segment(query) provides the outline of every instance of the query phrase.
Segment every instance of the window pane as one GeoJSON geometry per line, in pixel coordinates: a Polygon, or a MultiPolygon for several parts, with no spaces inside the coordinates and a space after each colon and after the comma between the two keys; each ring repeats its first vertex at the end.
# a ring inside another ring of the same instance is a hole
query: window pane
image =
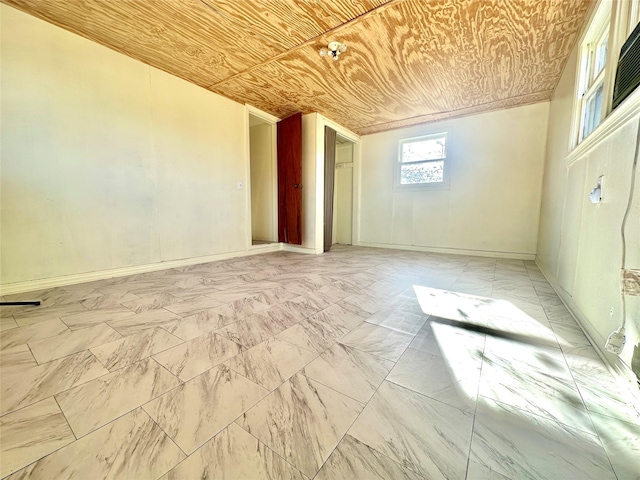
{"type": "Polygon", "coordinates": [[[402,162],[412,162],[437,159],[445,158],[445,147],[446,137],[436,137],[438,138],[433,138],[410,142],[402,143],[402,162]]]}
{"type": "Polygon", "coordinates": [[[603,92],[603,85],[600,85],[591,95],[586,101],[583,122],[582,138],[586,138],[598,125],[600,123],[603,92]]]}
{"type": "Polygon", "coordinates": [[[595,79],[602,70],[604,69],[606,61],[608,40],[609,36],[607,32],[600,41],[596,47],[596,54],[595,62],[594,71],[592,79],[595,79]]]}
{"type": "Polygon", "coordinates": [[[401,164],[401,185],[407,185],[443,182],[443,177],[444,161],[434,161],[436,162],[431,162],[412,164],[401,164]]]}

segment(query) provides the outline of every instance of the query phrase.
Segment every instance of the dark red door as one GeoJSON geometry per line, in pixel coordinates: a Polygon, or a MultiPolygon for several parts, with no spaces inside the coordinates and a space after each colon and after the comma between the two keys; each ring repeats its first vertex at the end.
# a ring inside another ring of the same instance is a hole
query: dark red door
{"type": "Polygon", "coordinates": [[[302,241],[301,212],[302,200],[302,113],[297,113],[277,123],[277,154],[278,176],[278,242],[301,245],[302,241]]]}

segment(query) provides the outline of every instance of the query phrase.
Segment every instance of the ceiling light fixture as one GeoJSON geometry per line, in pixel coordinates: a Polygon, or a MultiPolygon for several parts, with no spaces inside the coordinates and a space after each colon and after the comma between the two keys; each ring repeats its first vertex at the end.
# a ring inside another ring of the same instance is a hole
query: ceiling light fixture
{"type": "Polygon", "coordinates": [[[325,49],[325,47],[321,48],[319,52],[320,56],[325,57],[329,57],[333,58],[333,60],[337,61],[340,54],[346,51],[347,47],[348,46],[344,43],[339,42],[335,41],[331,41],[325,49]]]}

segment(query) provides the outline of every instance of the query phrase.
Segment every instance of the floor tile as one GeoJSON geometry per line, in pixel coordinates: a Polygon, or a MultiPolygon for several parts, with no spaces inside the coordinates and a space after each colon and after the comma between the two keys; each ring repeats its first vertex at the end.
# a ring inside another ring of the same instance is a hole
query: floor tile
{"type": "Polygon", "coordinates": [[[224,304],[217,299],[205,296],[200,296],[185,302],[168,305],[164,308],[169,311],[184,317],[194,314],[200,311],[221,306],[224,304]]]}
{"type": "Polygon", "coordinates": [[[384,303],[380,298],[376,298],[365,294],[359,293],[346,297],[338,303],[338,305],[361,316],[368,317],[374,314],[380,310],[384,303]]]}
{"type": "Polygon", "coordinates": [[[220,335],[214,333],[210,333],[198,337],[157,354],[153,358],[171,372],[183,381],[188,380],[242,352],[241,346],[220,335]]]}
{"type": "Polygon", "coordinates": [[[470,459],[492,470],[515,479],[523,478],[550,479],[567,478],[603,480],[615,478],[606,454],[597,436],[567,426],[548,419],[542,418],[482,397],[478,402],[470,459]]]}
{"type": "Polygon", "coordinates": [[[29,347],[37,361],[42,364],[50,361],[59,358],[88,349],[93,346],[98,346],[120,339],[121,335],[116,332],[113,328],[105,324],[99,324],[94,326],[74,331],[68,330],[52,337],[41,340],[29,342],[29,347]]]}
{"type": "Polygon", "coordinates": [[[56,395],[57,400],[75,435],[79,438],[172,389],[180,385],[180,381],[163,368],[156,362],[149,358],[56,395]]]}
{"type": "Polygon", "coordinates": [[[593,413],[591,416],[602,443],[615,472],[618,480],[637,480],[640,475],[640,422],[629,423],[610,417],[593,413]]]}
{"type": "Polygon", "coordinates": [[[267,395],[269,391],[222,365],[213,368],[159,397],[144,406],[145,410],[176,443],[188,456],[204,443],[226,427],[239,416],[267,395]]]}
{"type": "Polygon", "coordinates": [[[461,326],[450,325],[446,323],[440,323],[437,318],[431,317],[410,344],[411,348],[419,350],[442,357],[448,362],[453,362],[466,364],[471,368],[480,368],[482,364],[486,334],[467,329],[461,326]]]}
{"type": "Polygon", "coordinates": [[[0,395],[0,409],[3,414],[34,403],[109,373],[89,351],[84,351],[57,360],[2,376],[0,395]]]}
{"type": "Polygon", "coordinates": [[[558,323],[552,322],[551,325],[561,347],[575,347],[585,345],[591,345],[583,331],[575,322],[569,323],[558,323]]]}
{"type": "Polygon", "coordinates": [[[88,327],[102,323],[120,320],[135,315],[134,312],[122,306],[118,306],[107,309],[93,311],[87,310],[83,312],[61,317],[61,319],[70,329],[75,330],[88,327]]]}
{"type": "Polygon", "coordinates": [[[349,329],[328,321],[319,315],[313,315],[308,318],[278,334],[276,338],[292,343],[306,349],[321,353],[347,334],[349,329]]]}
{"type": "Polygon", "coordinates": [[[344,329],[348,331],[355,329],[357,326],[361,325],[368,315],[364,316],[353,312],[344,308],[337,304],[334,304],[327,308],[308,318],[313,318],[320,322],[330,324],[341,329],[344,329]]]}
{"type": "Polygon", "coordinates": [[[273,337],[232,358],[225,363],[230,368],[270,391],[279,386],[317,356],[316,352],[307,350],[273,337]]]}
{"type": "Polygon", "coordinates": [[[396,362],[414,338],[413,336],[385,328],[370,324],[364,323],[342,338],[341,343],[386,359],[396,362]]]}
{"type": "Polygon", "coordinates": [[[339,479],[362,480],[420,480],[422,477],[355,439],[347,434],[333,452],[314,480],[330,480],[339,479]]]}
{"type": "Polygon", "coordinates": [[[238,424],[283,457],[311,479],[318,471],[359,413],[362,407],[360,403],[333,390],[298,374],[285,383],[237,420],[238,424]]]}
{"type": "Polygon", "coordinates": [[[172,322],[168,322],[162,326],[165,330],[183,340],[190,340],[198,336],[214,331],[237,321],[237,318],[228,317],[224,316],[219,313],[217,308],[208,309],[172,322]]]}
{"type": "Polygon", "coordinates": [[[219,479],[286,480],[306,480],[303,475],[262,443],[237,425],[233,423],[168,473],[162,480],[181,480],[189,478],[208,479],[219,479]]]}
{"type": "Polygon", "coordinates": [[[182,340],[157,327],[144,330],[140,332],[97,347],[91,348],[91,351],[106,368],[111,372],[137,362],[150,356],[168,349],[182,343],[182,340]]]}
{"type": "Polygon", "coordinates": [[[384,309],[379,311],[375,314],[366,319],[366,322],[391,329],[405,334],[416,335],[420,330],[427,320],[428,317],[424,315],[417,315],[401,310],[394,308],[389,309],[384,309]]]}
{"type": "Polygon", "coordinates": [[[164,474],[186,457],[142,409],[138,409],[38,461],[8,478],[12,480],[27,479],[34,480],[104,479],[156,479],[164,474]]]}
{"type": "Polygon", "coordinates": [[[404,353],[388,376],[387,381],[407,388],[433,399],[470,413],[474,413],[480,378],[480,368],[474,368],[474,364],[456,361],[451,362],[445,357],[430,354],[426,352],[409,347],[404,353]]]}
{"type": "Polygon", "coordinates": [[[552,419],[578,429],[591,433],[595,433],[589,415],[573,379],[560,376],[555,376],[535,368],[519,368],[500,362],[487,361],[483,364],[480,382],[479,394],[483,396],[540,416],[552,419]]]}
{"type": "Polygon", "coordinates": [[[5,376],[15,372],[18,372],[32,367],[36,367],[37,363],[30,350],[27,344],[23,344],[6,350],[0,350],[0,378],[4,378],[5,376]]]}
{"type": "Polygon", "coordinates": [[[146,329],[157,327],[161,327],[171,322],[178,321],[182,317],[162,309],[151,310],[121,319],[109,321],[108,324],[122,335],[126,336],[141,332],[146,329]]]}
{"type": "Polygon", "coordinates": [[[145,311],[158,309],[170,305],[183,302],[183,300],[173,295],[166,293],[160,293],[155,295],[143,296],[129,301],[121,302],[122,305],[137,313],[141,313],[145,311]]]}
{"type": "Polygon", "coordinates": [[[550,348],[534,344],[530,344],[517,340],[499,338],[492,336],[488,336],[484,348],[484,363],[499,366],[506,371],[537,371],[546,375],[572,380],[572,376],[562,352],[559,348],[550,348]]]}
{"type": "Polygon", "coordinates": [[[464,479],[471,435],[473,419],[472,415],[426,397],[407,389],[385,381],[365,408],[348,433],[358,440],[421,475],[430,478],[464,479]]]}
{"type": "Polygon", "coordinates": [[[2,316],[4,317],[0,317],[0,332],[3,331],[19,327],[13,316],[2,316]]]}
{"type": "Polygon", "coordinates": [[[631,395],[620,387],[620,386],[610,375],[610,381],[608,385],[603,382],[599,382],[591,384],[586,384],[582,382],[577,383],[579,391],[586,406],[589,411],[619,419],[627,422],[640,424],[640,415],[629,400],[631,395]]]}
{"type": "Polygon", "coordinates": [[[252,297],[246,297],[248,298],[239,299],[215,308],[215,311],[221,315],[228,317],[242,318],[264,311],[271,307],[270,303],[262,302],[260,299],[252,297]]]}
{"type": "Polygon", "coordinates": [[[4,350],[29,343],[30,342],[58,335],[69,330],[67,326],[58,319],[52,319],[27,326],[15,328],[0,332],[0,348],[4,350]]]}
{"type": "Polygon", "coordinates": [[[16,471],[52,452],[74,441],[75,437],[56,402],[52,396],[39,402],[4,416],[0,418],[0,459],[0,479],[16,471]]]}
{"type": "Polygon", "coordinates": [[[249,317],[240,319],[233,323],[219,329],[217,333],[241,345],[246,348],[250,348],[279,333],[288,327],[287,319],[280,317],[278,318],[268,317],[262,314],[257,314],[249,317]]]}
{"type": "Polygon", "coordinates": [[[13,315],[19,327],[20,326],[26,326],[43,322],[49,320],[58,319],[61,317],[80,313],[87,312],[87,309],[77,302],[72,304],[66,304],[49,307],[39,307],[26,310],[16,311],[13,315]]]}
{"type": "Polygon", "coordinates": [[[337,343],[304,368],[303,374],[310,378],[352,398],[364,403],[368,402],[371,397],[394,366],[393,362],[355,349],[341,344],[337,343]]]}
{"type": "Polygon", "coordinates": [[[469,460],[467,471],[467,480],[516,480],[501,474],[490,467],[486,465],[483,465],[473,460],[469,460]]]}
{"type": "Polygon", "coordinates": [[[122,306],[122,303],[140,298],[136,295],[127,291],[126,292],[106,294],[86,299],[80,302],[85,308],[92,311],[95,310],[108,310],[122,306]]]}

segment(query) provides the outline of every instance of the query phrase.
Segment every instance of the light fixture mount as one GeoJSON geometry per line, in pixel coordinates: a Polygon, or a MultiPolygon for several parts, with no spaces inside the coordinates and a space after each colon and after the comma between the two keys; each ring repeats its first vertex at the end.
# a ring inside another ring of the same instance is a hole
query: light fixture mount
{"type": "Polygon", "coordinates": [[[333,41],[328,43],[327,47],[321,48],[319,52],[320,56],[324,57],[331,58],[336,61],[339,59],[340,54],[346,51],[347,45],[344,43],[336,41],[333,41]]]}

